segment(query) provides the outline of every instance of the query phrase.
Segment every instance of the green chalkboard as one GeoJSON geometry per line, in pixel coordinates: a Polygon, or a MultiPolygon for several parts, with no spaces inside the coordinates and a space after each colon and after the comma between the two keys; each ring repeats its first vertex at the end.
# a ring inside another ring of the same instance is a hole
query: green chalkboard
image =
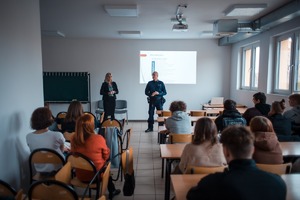
{"type": "Polygon", "coordinates": [[[43,79],[44,97],[44,101],[49,102],[69,102],[75,99],[82,102],[89,102],[90,100],[89,96],[90,90],[90,78],[89,73],[85,72],[43,72],[43,79]]]}

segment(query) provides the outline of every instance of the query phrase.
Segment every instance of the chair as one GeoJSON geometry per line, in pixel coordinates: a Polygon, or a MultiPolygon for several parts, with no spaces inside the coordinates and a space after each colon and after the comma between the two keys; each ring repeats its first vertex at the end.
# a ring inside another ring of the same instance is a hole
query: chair
{"type": "Polygon", "coordinates": [[[95,189],[96,191],[96,200],[99,196],[100,182],[99,176],[96,176],[93,184],[86,183],[79,180],[76,176],[76,169],[80,169],[89,171],[96,175],[97,171],[97,170],[93,162],[87,157],[80,153],[76,152],[72,152],[68,154],[66,160],[70,163],[72,171],[73,171],[71,181],[70,179],[70,184],[76,187],[83,188],[87,188],[89,185],[89,197],[91,197],[91,189],[95,189]]]}
{"type": "Polygon", "coordinates": [[[190,111],[190,116],[206,116],[206,112],[207,111],[203,110],[192,111],[194,110],[190,111]]]}
{"type": "Polygon", "coordinates": [[[226,166],[209,167],[199,166],[187,166],[187,167],[184,173],[187,174],[209,174],[217,172],[222,172],[228,167],[226,166]]]}
{"type": "Polygon", "coordinates": [[[66,141],[70,142],[75,133],[76,132],[64,132],[63,135],[66,141]]]}
{"type": "Polygon", "coordinates": [[[2,198],[4,198],[20,200],[22,199],[22,195],[23,191],[22,189],[17,192],[13,187],[6,182],[2,180],[0,180],[0,200],[2,196],[2,198]]]}
{"type": "Polygon", "coordinates": [[[119,123],[121,122],[115,119],[111,120],[112,119],[107,119],[101,123],[100,128],[111,127],[117,127],[119,129],[120,133],[122,133],[123,127],[121,123],[119,123]]]}
{"type": "Polygon", "coordinates": [[[65,164],[65,160],[64,159],[59,153],[52,149],[44,148],[38,148],[40,149],[36,149],[32,152],[31,153],[29,157],[30,180],[30,184],[35,180],[54,179],[55,173],[54,174],[50,174],[48,173],[44,174],[41,172],[37,172],[34,174],[33,170],[34,164],[48,164],[59,165],[63,166],[65,164]]]}
{"type": "Polygon", "coordinates": [[[163,110],[161,112],[162,117],[168,117],[172,116],[172,112],[171,111],[163,110]]]}
{"type": "Polygon", "coordinates": [[[98,120],[104,111],[104,109],[103,100],[99,100],[98,103],[98,107],[95,112],[97,117],[98,120]]]}
{"type": "Polygon", "coordinates": [[[34,199],[51,200],[57,199],[70,200],[78,200],[78,196],[74,189],[70,186],[62,182],[55,180],[42,180],[34,183],[30,186],[28,193],[28,199],[30,200],[34,199]]]}
{"type": "Polygon", "coordinates": [[[64,112],[59,112],[56,117],[57,127],[60,131],[61,130],[61,126],[66,116],[67,112],[63,111],[64,112]]]}
{"type": "Polygon", "coordinates": [[[261,164],[257,163],[256,166],[260,169],[264,171],[265,171],[276,174],[280,175],[284,174],[288,174],[291,173],[292,163],[276,164],[261,164]]]}
{"type": "Polygon", "coordinates": [[[122,150],[127,150],[129,146],[130,140],[132,133],[132,128],[129,129],[128,128],[124,134],[123,135],[122,140],[123,146],[125,143],[125,147],[122,147],[122,150]]]}
{"type": "Polygon", "coordinates": [[[193,135],[191,134],[178,134],[170,133],[169,135],[169,139],[171,144],[178,143],[191,143],[193,138],[193,135]]]}
{"type": "Polygon", "coordinates": [[[126,114],[126,124],[128,124],[128,114],[127,105],[127,101],[125,100],[116,100],[115,114],[126,114]]]}

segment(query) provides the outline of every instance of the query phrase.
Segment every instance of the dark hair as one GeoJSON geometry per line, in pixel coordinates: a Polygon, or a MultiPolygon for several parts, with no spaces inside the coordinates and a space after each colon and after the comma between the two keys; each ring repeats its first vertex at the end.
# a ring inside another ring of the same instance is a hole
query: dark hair
{"type": "Polygon", "coordinates": [[[249,125],[250,125],[250,128],[252,132],[274,132],[273,126],[271,121],[267,118],[263,116],[256,116],[252,118],[249,125]]]}
{"type": "Polygon", "coordinates": [[[257,92],[259,93],[255,93],[253,96],[254,99],[256,100],[260,100],[260,104],[261,103],[265,104],[266,102],[266,97],[264,93],[262,92],[257,92]]]}
{"type": "Polygon", "coordinates": [[[212,145],[216,144],[218,140],[217,137],[217,128],[215,124],[211,119],[207,117],[204,117],[197,120],[194,130],[194,136],[193,141],[192,143],[196,145],[200,144],[206,141],[210,141],[212,145]]]}
{"type": "Polygon", "coordinates": [[[293,94],[289,96],[289,99],[294,101],[296,104],[296,105],[300,105],[300,94],[293,94]]]}
{"type": "Polygon", "coordinates": [[[64,120],[66,122],[76,122],[77,119],[82,115],[83,115],[83,109],[82,104],[78,101],[72,101],[69,106],[68,109],[66,116],[64,120]]]}
{"type": "Polygon", "coordinates": [[[250,155],[251,151],[254,146],[254,135],[246,128],[242,126],[238,126],[235,125],[225,128],[222,132],[220,141],[223,145],[225,147],[231,152],[232,156],[236,159],[242,159],[246,158],[250,155]]]}
{"type": "Polygon", "coordinates": [[[270,116],[276,114],[282,114],[285,108],[285,101],[283,98],[280,102],[278,101],[274,101],[271,106],[271,109],[268,115],[270,116]]]}
{"type": "Polygon", "coordinates": [[[45,107],[40,107],[36,109],[35,109],[33,113],[32,112],[31,121],[31,128],[35,130],[39,130],[44,129],[50,126],[54,121],[53,117],[52,119],[52,114],[49,108],[45,107]]]}
{"type": "Polygon", "coordinates": [[[186,111],[186,104],[182,101],[173,101],[170,105],[169,111],[170,110],[171,112],[180,111],[186,111]]]}
{"type": "Polygon", "coordinates": [[[236,110],[236,102],[230,99],[227,99],[224,103],[224,109],[227,110],[236,110]]]}

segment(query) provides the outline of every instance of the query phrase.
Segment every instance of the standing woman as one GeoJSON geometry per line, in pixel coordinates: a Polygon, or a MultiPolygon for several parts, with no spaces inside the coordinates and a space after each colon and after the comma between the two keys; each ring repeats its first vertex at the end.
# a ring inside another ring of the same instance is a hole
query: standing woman
{"type": "Polygon", "coordinates": [[[103,95],[103,99],[104,113],[104,120],[106,120],[109,115],[111,119],[115,119],[114,112],[115,112],[116,100],[116,94],[120,93],[119,92],[116,83],[112,81],[112,75],[111,73],[107,73],[104,81],[102,84],[100,91],[100,95],[103,95]]]}

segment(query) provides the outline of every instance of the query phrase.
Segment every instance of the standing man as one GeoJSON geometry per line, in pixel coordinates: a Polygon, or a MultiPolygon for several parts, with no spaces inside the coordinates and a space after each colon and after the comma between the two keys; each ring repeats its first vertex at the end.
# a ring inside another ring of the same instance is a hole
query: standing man
{"type": "Polygon", "coordinates": [[[163,105],[165,101],[166,100],[162,97],[167,94],[164,83],[162,81],[158,80],[158,72],[154,71],[152,74],[152,76],[153,80],[148,82],[148,83],[145,89],[145,95],[149,97],[147,97],[149,105],[148,115],[149,113],[148,124],[148,129],[144,131],[147,132],[151,132],[153,131],[154,117],[154,112],[155,108],[158,110],[163,110],[163,105]]]}

